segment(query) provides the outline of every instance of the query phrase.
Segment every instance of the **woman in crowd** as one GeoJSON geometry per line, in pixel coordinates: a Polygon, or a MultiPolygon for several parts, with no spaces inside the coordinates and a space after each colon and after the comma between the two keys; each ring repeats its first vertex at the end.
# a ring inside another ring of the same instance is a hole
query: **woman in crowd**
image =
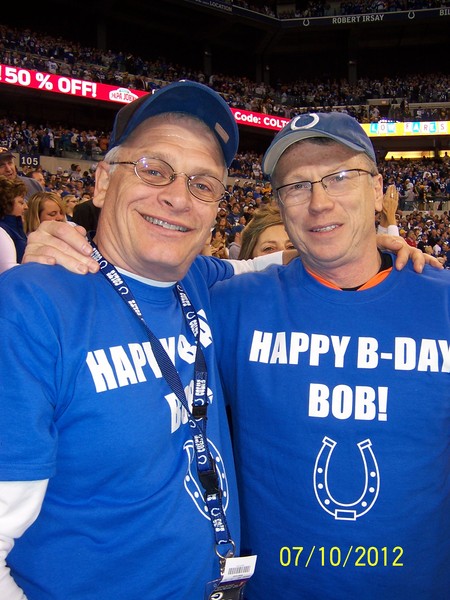
{"type": "Polygon", "coordinates": [[[23,225],[23,216],[26,206],[25,198],[27,191],[25,184],[20,180],[12,180],[0,175],[0,272],[1,272],[21,262],[26,247],[27,239],[23,225]]]}
{"type": "Polygon", "coordinates": [[[40,192],[32,195],[28,202],[28,209],[25,216],[25,231],[28,234],[36,230],[39,226],[41,222],[53,220],[58,221],[66,221],[65,208],[64,202],[58,193],[54,192],[40,192]]]}
{"type": "Polygon", "coordinates": [[[284,227],[278,207],[274,204],[263,205],[254,212],[252,218],[244,228],[242,232],[242,241],[239,255],[239,259],[247,259],[254,258],[278,251],[295,249],[284,227]]]}
{"type": "Polygon", "coordinates": [[[412,247],[417,247],[417,239],[415,234],[413,230],[409,230],[406,235],[405,240],[408,245],[412,247]]]}
{"type": "Polygon", "coordinates": [[[221,229],[217,229],[212,232],[210,245],[211,251],[211,255],[217,258],[225,259],[229,258],[228,250],[226,244],[226,235],[221,229]]]}

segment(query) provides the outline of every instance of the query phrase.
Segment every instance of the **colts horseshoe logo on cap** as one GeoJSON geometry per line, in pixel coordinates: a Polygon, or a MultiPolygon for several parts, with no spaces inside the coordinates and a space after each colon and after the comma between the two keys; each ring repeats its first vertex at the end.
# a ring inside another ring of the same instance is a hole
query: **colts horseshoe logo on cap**
{"type": "Polygon", "coordinates": [[[292,120],[291,125],[291,130],[309,129],[315,126],[319,121],[319,116],[315,113],[309,113],[307,114],[299,115],[292,120]],[[308,117],[312,120],[303,125],[296,125],[300,121],[305,121],[308,117]]]}

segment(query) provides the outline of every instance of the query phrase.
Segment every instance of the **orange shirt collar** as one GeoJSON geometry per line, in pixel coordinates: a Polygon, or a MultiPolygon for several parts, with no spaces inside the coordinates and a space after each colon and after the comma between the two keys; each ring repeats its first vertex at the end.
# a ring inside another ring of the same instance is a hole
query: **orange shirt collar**
{"type": "MultiPolygon", "coordinates": [[[[368,281],[357,289],[356,291],[362,291],[374,287],[383,281],[392,271],[392,267],[387,269],[379,272],[368,281]]],[[[308,273],[315,279],[323,285],[334,289],[343,291],[342,289],[333,283],[328,281],[320,276],[312,272],[306,267],[305,268],[308,273]]]]}

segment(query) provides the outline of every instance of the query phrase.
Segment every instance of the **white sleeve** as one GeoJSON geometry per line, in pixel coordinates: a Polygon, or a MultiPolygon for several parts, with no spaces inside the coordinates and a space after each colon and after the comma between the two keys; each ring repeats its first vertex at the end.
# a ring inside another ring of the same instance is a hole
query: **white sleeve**
{"type": "Polygon", "coordinates": [[[251,272],[257,272],[265,270],[270,265],[283,265],[283,251],[277,251],[279,252],[272,253],[252,259],[244,260],[239,260],[227,259],[229,263],[231,263],[234,269],[235,275],[251,272]]]}
{"type": "Polygon", "coordinates": [[[387,229],[387,233],[390,235],[395,236],[399,236],[399,227],[396,225],[389,225],[387,229]]]}
{"type": "Polygon", "coordinates": [[[380,225],[378,225],[377,229],[377,233],[380,234],[386,234],[394,236],[399,236],[399,229],[397,225],[390,225],[386,228],[380,225]]]}
{"type": "Polygon", "coordinates": [[[26,600],[26,596],[12,578],[6,559],[14,544],[15,539],[19,538],[36,519],[40,511],[47,487],[48,480],[38,481],[14,481],[0,482],[0,600],[26,600]]]}
{"type": "Polygon", "coordinates": [[[0,273],[1,273],[12,267],[17,265],[17,254],[14,242],[8,233],[4,229],[0,227],[0,273]]]}

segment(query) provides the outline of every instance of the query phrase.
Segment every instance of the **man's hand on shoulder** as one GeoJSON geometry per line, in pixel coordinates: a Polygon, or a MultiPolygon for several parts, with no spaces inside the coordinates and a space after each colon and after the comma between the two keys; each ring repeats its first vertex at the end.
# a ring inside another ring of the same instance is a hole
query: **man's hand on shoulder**
{"type": "Polygon", "coordinates": [[[91,256],[92,248],[86,238],[86,230],[80,226],[75,227],[64,222],[50,221],[42,222],[38,229],[29,235],[22,263],[37,262],[41,264],[53,265],[58,264],[74,273],[80,274],[95,273],[99,268],[97,263],[91,256]]]}

